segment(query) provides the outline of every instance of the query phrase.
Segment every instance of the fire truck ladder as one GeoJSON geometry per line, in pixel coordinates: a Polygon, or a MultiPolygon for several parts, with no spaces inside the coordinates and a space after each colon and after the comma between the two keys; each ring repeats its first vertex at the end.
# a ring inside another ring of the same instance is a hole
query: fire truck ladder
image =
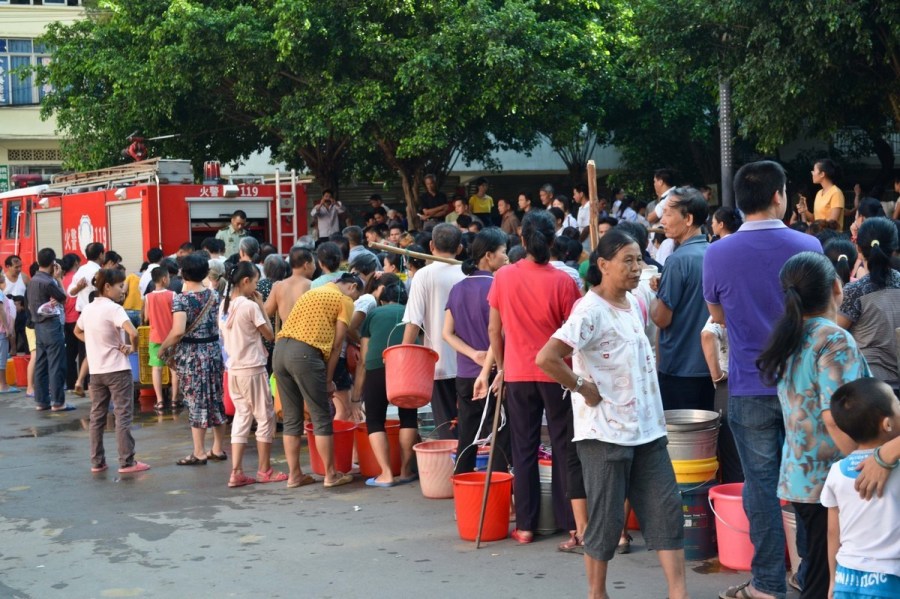
{"type": "Polygon", "coordinates": [[[291,248],[298,238],[297,201],[297,187],[298,183],[295,169],[291,169],[289,187],[288,191],[283,191],[280,171],[276,168],[275,175],[275,188],[277,193],[276,226],[278,241],[277,247],[281,250],[284,246],[284,239],[288,240],[287,246],[291,248]],[[285,230],[285,220],[290,223],[290,229],[285,230]]]}

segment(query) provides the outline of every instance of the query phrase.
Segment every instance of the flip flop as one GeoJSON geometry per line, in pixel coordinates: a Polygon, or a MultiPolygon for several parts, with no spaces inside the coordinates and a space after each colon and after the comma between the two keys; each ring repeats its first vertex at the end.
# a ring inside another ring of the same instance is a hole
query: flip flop
{"type": "Polygon", "coordinates": [[[353,476],[349,474],[337,473],[341,475],[335,480],[331,482],[324,482],[324,488],[332,488],[340,486],[345,485],[353,481],[353,476]]]}
{"type": "Polygon", "coordinates": [[[238,474],[232,474],[228,483],[228,487],[233,488],[244,486],[257,483],[257,480],[242,473],[238,474]]]}
{"type": "Polygon", "coordinates": [[[8,387],[8,388],[4,390],[0,390],[0,394],[4,394],[17,393],[21,391],[19,388],[15,387],[8,387]]]}
{"type": "Polygon", "coordinates": [[[418,474],[412,474],[411,476],[395,479],[395,484],[400,485],[407,484],[415,481],[419,479],[418,474]]]}
{"type": "Polygon", "coordinates": [[[288,480],[288,475],[282,472],[277,472],[272,468],[265,472],[257,471],[257,483],[264,483],[283,482],[288,480]]]}
{"type": "Polygon", "coordinates": [[[39,406],[35,406],[35,410],[38,411],[46,411],[51,410],[51,407],[47,406],[43,406],[37,405],[39,406]]]}
{"type": "Polygon", "coordinates": [[[71,411],[76,409],[76,406],[71,405],[67,404],[62,405],[64,406],[55,406],[51,408],[52,413],[53,412],[58,412],[71,411]]]}
{"type": "Polygon", "coordinates": [[[365,483],[366,486],[373,487],[387,488],[395,486],[400,483],[396,480],[389,482],[381,482],[377,481],[375,477],[373,477],[366,480],[365,483]]]}
{"type": "Polygon", "coordinates": [[[86,396],[83,386],[80,385],[76,385],[72,392],[75,395],[82,398],[86,396]]]}
{"type": "Polygon", "coordinates": [[[148,464],[138,461],[136,461],[130,466],[117,469],[119,473],[124,474],[142,472],[150,469],[151,468],[148,464]]]}
{"type": "Polygon", "coordinates": [[[104,462],[104,463],[98,466],[94,466],[91,468],[91,472],[94,473],[98,473],[106,471],[108,469],[108,465],[104,462]]]}
{"type": "Polygon", "coordinates": [[[289,483],[285,486],[288,488],[297,488],[308,485],[313,484],[317,482],[311,475],[305,474],[300,480],[299,482],[293,483],[289,483]]]}

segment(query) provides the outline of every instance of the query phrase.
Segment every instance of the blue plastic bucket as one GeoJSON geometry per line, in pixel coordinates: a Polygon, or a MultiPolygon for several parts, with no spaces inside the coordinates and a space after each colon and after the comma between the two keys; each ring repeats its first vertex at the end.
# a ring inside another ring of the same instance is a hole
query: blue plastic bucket
{"type": "Polygon", "coordinates": [[[715,517],[712,511],[708,500],[709,490],[718,484],[715,480],[700,484],[696,483],[682,483],[678,485],[682,498],[684,521],[684,541],[685,559],[698,561],[711,559],[717,555],[717,541],[715,523],[715,517]]]}

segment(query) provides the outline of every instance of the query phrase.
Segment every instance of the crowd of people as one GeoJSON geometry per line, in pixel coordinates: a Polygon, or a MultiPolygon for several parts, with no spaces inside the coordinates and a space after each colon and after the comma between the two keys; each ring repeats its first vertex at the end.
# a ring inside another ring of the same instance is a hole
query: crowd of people
{"type": "Polygon", "coordinates": [[[138,326],[147,325],[157,411],[188,408],[192,450],[176,464],[193,467],[231,459],[228,487],[281,481],[291,488],[317,483],[300,465],[301,438],[309,422],[325,469],[324,488],[343,486],[354,479],[334,466],[333,420],[364,421],[381,473],[365,481],[369,487],[390,487],[416,480],[413,453],[420,425],[416,410],[399,408],[401,463],[400,475],[392,473],[385,425],[388,409],[383,351],[394,344],[421,343],[438,353],[431,400],[436,436],[458,440],[458,472],[475,469],[474,443],[494,443],[500,469],[514,469],[515,543],[533,542],[541,503],[537,456],[545,421],[552,446],[553,512],[558,527],[570,533],[558,550],[585,554],[590,597],[605,597],[608,561],[629,550],[628,511],[634,509],[648,547],[657,550],[672,598],[686,597],[681,498],[666,448],[666,409],[722,410],[722,480],[742,480],[754,552],[750,582],[723,591],[722,598],[784,598],[787,588],[780,500],[790,501],[798,516],[804,567],[792,581],[806,597],[853,597],[879,573],[879,589],[900,589],[900,555],[891,536],[860,533],[867,522],[895,522],[900,488],[889,472],[900,463],[900,408],[888,384],[900,379],[895,331],[900,324],[900,273],[895,268],[899,230],[878,199],[858,197],[851,212],[844,204],[833,162],[816,162],[811,180],[821,188],[811,212],[804,197],[791,207],[783,167],[768,161],[747,164],[735,176],[736,208],[710,208],[709,187],[675,186],[675,173],[663,168],[654,174],[655,201],[639,202],[620,190],[592,205],[586,186],[576,185],[571,200],[548,185],[510,200],[488,196],[489,181],[478,179],[472,197],[447,197],[429,175],[419,201],[419,231],[374,194],[361,226],[351,225],[349,211],[326,189],[310,211],[315,235],[300,237],[286,258],[248,233],[246,214],[236,210],[228,226],[196,248],[186,242],[170,257],[154,247],[139,273],[126,273],[119,255],[96,242],[85,249],[85,260],[42,248],[27,278],[16,255],[7,258],[0,302],[0,350],[30,352],[28,393],[38,410],[69,411],[65,392],[91,396],[91,470],[107,470],[102,433],[110,407],[115,413],[119,473],[141,472],[151,467],[137,460],[130,428],[135,395],[128,355],[138,350],[138,326]],[[277,426],[271,379],[280,402],[287,473],[272,468],[271,450],[277,426]],[[508,422],[492,440],[487,417],[502,396],[508,422]],[[244,473],[243,458],[255,420],[257,473],[244,473]],[[226,389],[236,409],[227,446],[226,389]],[[596,223],[597,247],[591,248],[591,226],[596,223]]]}

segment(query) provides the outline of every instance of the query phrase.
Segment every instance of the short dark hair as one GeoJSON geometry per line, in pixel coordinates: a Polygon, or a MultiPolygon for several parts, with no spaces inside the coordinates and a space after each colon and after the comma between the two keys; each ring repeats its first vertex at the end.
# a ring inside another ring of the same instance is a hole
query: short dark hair
{"type": "Polygon", "coordinates": [[[677,187],[670,194],[666,206],[678,210],[685,219],[690,214],[693,218],[692,226],[699,227],[705,223],[708,217],[709,209],[706,200],[698,190],[692,187],[677,187]]]}
{"type": "Polygon", "coordinates": [[[743,223],[743,219],[739,211],[731,207],[719,207],[712,216],[723,225],[728,232],[733,233],[739,229],[743,223]]]}
{"type": "Polygon", "coordinates": [[[88,260],[95,261],[99,259],[103,255],[104,251],[104,247],[102,243],[94,242],[87,245],[85,249],[85,255],[88,260]]]}
{"type": "Polygon", "coordinates": [[[124,270],[117,268],[113,268],[109,269],[101,269],[95,274],[93,283],[97,290],[97,294],[102,294],[103,290],[106,285],[115,285],[124,281],[126,277],[124,270]]]}
{"type": "Polygon", "coordinates": [[[114,251],[110,250],[105,253],[103,260],[104,264],[111,262],[115,264],[119,264],[123,259],[121,255],[114,251]]]}
{"type": "Polygon", "coordinates": [[[302,247],[295,247],[290,250],[289,257],[289,264],[291,268],[299,268],[315,260],[312,253],[309,249],[302,247]]]}
{"type": "Polygon", "coordinates": [[[434,227],[432,234],[432,242],[437,250],[442,252],[455,254],[460,244],[462,235],[459,227],[448,223],[441,223],[434,227]]]}
{"type": "Polygon", "coordinates": [[[154,247],[149,249],[146,255],[149,263],[157,263],[164,257],[164,253],[159,247],[154,247]]]}
{"type": "Polygon", "coordinates": [[[735,173],[734,184],[734,193],[738,208],[746,215],[757,214],[768,210],[772,203],[773,196],[784,191],[787,178],[784,168],[777,162],[766,160],[746,164],[735,173]]]}
{"type": "Polygon", "coordinates": [[[245,220],[247,219],[247,216],[244,210],[239,209],[237,210],[236,210],[232,213],[231,218],[239,217],[245,220]]]}
{"type": "Polygon", "coordinates": [[[654,171],[654,179],[657,179],[663,182],[665,185],[672,186],[674,185],[675,178],[675,174],[673,170],[668,168],[661,168],[654,171]]]}
{"type": "Polygon", "coordinates": [[[382,198],[380,194],[374,193],[369,196],[369,201],[382,201],[382,198]]]}
{"type": "Polygon", "coordinates": [[[158,284],[169,277],[169,273],[168,268],[158,266],[151,271],[151,279],[154,284],[158,284]]]}
{"type": "Polygon", "coordinates": [[[330,188],[324,188],[321,193],[322,197],[323,197],[327,194],[334,196],[333,190],[330,188]]]}
{"type": "Polygon", "coordinates": [[[866,443],[874,441],[879,437],[882,419],[893,416],[893,405],[896,399],[890,386],[876,378],[866,377],[845,384],[835,390],[831,398],[830,409],[835,425],[857,443],[866,443]]]}
{"type": "MultiPolygon", "coordinates": [[[[616,218],[611,216],[602,217],[598,218],[598,225],[603,224],[608,224],[612,227],[617,227],[620,221],[616,218]]],[[[622,222],[627,222],[626,220],[622,222]]]]}
{"type": "Polygon", "coordinates": [[[470,215],[464,214],[457,217],[456,223],[458,228],[467,228],[473,223],[473,219],[470,215]]]}
{"type": "Polygon", "coordinates": [[[192,282],[202,282],[207,276],[209,272],[209,261],[198,255],[192,253],[182,258],[181,269],[182,277],[185,281],[192,282]]]}
{"type": "Polygon", "coordinates": [[[51,266],[56,260],[56,255],[55,251],[51,248],[44,248],[39,251],[37,257],[37,263],[40,268],[46,268],[51,266]]]}
{"type": "Polygon", "coordinates": [[[579,183],[574,186],[574,190],[583,194],[587,194],[589,193],[589,189],[587,185],[583,183],[579,183]]]}
{"type": "Polygon", "coordinates": [[[336,243],[331,241],[327,241],[319,246],[316,251],[316,256],[320,264],[330,272],[336,272],[339,268],[343,257],[340,246],[336,243]]]}
{"type": "Polygon", "coordinates": [[[362,244],[363,234],[363,230],[358,226],[347,226],[342,230],[342,234],[348,241],[351,245],[357,246],[362,244]]]}
{"type": "Polygon", "coordinates": [[[218,240],[214,237],[207,237],[202,241],[200,245],[201,249],[206,250],[212,253],[213,252],[218,253],[218,240]]]}
{"type": "Polygon", "coordinates": [[[10,267],[12,266],[14,261],[18,259],[21,263],[21,259],[20,256],[14,254],[9,256],[5,259],[4,263],[6,267],[10,267]]]}
{"type": "Polygon", "coordinates": [[[183,243],[179,246],[179,250],[185,251],[192,252],[196,249],[193,243],[188,241],[183,243]]]}
{"type": "Polygon", "coordinates": [[[614,226],[629,235],[637,241],[642,253],[646,252],[647,250],[649,235],[648,230],[641,223],[629,221],[623,221],[614,226]]]}

